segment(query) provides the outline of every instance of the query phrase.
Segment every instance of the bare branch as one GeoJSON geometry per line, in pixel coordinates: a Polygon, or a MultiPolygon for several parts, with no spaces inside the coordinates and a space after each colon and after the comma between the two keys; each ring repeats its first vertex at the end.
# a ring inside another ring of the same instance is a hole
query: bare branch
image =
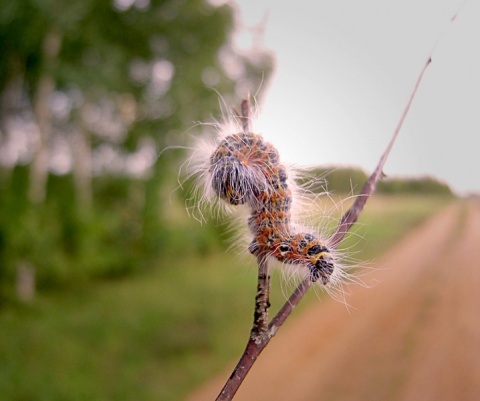
{"type": "Polygon", "coordinates": [[[241,115],[240,117],[242,122],[242,126],[244,133],[247,133],[252,131],[252,111],[251,107],[250,96],[248,96],[247,99],[243,100],[241,104],[241,115]]]}
{"type": "Polygon", "coordinates": [[[234,370],[224,387],[216,399],[216,401],[224,401],[231,400],[251,368],[262,351],[270,341],[271,336],[268,323],[269,294],[270,284],[270,279],[268,263],[266,255],[258,255],[258,288],[256,296],[256,301],[254,317],[254,321],[249,340],[240,360],[234,370]]]}
{"type": "Polygon", "coordinates": [[[269,342],[270,338],[266,337],[260,342],[256,342],[251,336],[248,342],[245,350],[240,360],[218,396],[217,395],[216,401],[228,401],[233,398],[247,374],[260,354],[269,342]]]}
{"type": "MultiPolygon", "coordinates": [[[[312,284],[310,278],[304,279],[283,306],[268,326],[269,288],[269,270],[266,256],[261,254],[258,258],[259,271],[254,323],[247,346],[240,360],[218,397],[216,401],[226,401],[232,399],[251,368],[260,354],[306,293],[312,284]]],[[[341,243],[348,231],[357,220],[368,199],[375,190],[379,181],[383,176],[383,168],[410,108],[425,71],[431,62],[431,58],[429,58],[421,71],[409,100],[391,139],[377,166],[364,185],[360,194],[351,207],[340,220],[336,230],[331,239],[330,246],[334,249],[341,243]]],[[[241,105],[241,113],[242,127],[245,133],[251,131],[250,101],[246,98],[241,105]]]]}
{"type": "Polygon", "coordinates": [[[379,181],[384,176],[383,168],[400,130],[407,115],[425,71],[432,61],[430,56],[421,71],[409,100],[399,121],[392,137],[385,151],[382,155],[376,168],[365,183],[361,192],[352,206],[345,214],[342,218],[330,242],[333,248],[337,247],[353,224],[357,221],[360,214],[368,198],[375,190],[379,181]]]}
{"type": "Polygon", "coordinates": [[[254,318],[254,324],[252,330],[252,336],[258,340],[268,335],[268,311],[269,305],[270,276],[267,255],[258,255],[258,280],[255,309],[254,318]]]}
{"type": "Polygon", "coordinates": [[[277,331],[283,323],[303,297],[312,284],[311,280],[308,278],[303,280],[280,310],[269,325],[270,335],[272,338],[276,333],[277,331]]]}

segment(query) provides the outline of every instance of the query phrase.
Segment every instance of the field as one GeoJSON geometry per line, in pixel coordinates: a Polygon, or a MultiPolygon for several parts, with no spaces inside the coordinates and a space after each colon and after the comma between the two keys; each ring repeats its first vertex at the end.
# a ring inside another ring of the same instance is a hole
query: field
{"type": "MultiPolygon", "coordinates": [[[[158,266],[141,274],[113,281],[85,282],[74,288],[41,295],[30,305],[10,305],[0,311],[0,392],[2,400],[125,400],[181,400],[192,390],[229,366],[242,352],[250,329],[256,285],[255,264],[248,256],[241,258],[231,252],[186,253],[176,256],[170,256],[158,261],[158,266]]],[[[373,260],[416,226],[447,203],[447,199],[415,196],[373,197],[368,204],[357,230],[346,246],[358,260],[373,260]]],[[[278,308],[285,298],[285,287],[281,282],[281,273],[273,276],[272,310],[278,308]]],[[[317,302],[318,294],[312,292],[300,306],[301,310],[313,302],[317,302]]]]}

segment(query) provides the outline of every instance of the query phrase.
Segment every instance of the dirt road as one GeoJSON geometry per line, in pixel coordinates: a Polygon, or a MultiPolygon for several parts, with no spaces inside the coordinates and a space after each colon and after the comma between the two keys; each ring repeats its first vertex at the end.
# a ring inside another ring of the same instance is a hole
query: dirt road
{"type": "MultiPolygon", "coordinates": [[[[376,270],[369,278],[379,281],[373,288],[354,287],[348,301],[356,309],[348,311],[345,306],[330,299],[316,303],[303,312],[293,323],[289,322],[281,329],[260,357],[235,397],[235,401],[360,401],[389,400],[422,401],[480,401],[480,204],[471,201],[450,206],[411,234],[375,263],[376,270]]],[[[230,371],[194,393],[189,401],[213,401],[230,371]]]]}

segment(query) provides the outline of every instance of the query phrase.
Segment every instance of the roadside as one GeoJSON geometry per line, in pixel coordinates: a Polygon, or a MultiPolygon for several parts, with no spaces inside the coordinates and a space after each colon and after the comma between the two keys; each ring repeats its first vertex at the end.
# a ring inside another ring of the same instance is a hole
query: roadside
{"type": "MultiPolygon", "coordinates": [[[[236,401],[273,400],[277,401],[344,400],[480,400],[480,320],[478,316],[480,277],[480,205],[471,201],[465,204],[458,202],[448,207],[403,239],[375,264],[376,269],[368,278],[368,282],[379,282],[371,288],[353,286],[348,301],[354,309],[347,310],[344,305],[329,299],[314,304],[307,309],[293,322],[282,328],[258,360],[235,398],[236,401]]],[[[214,400],[230,371],[193,393],[189,401],[214,400]]]]}

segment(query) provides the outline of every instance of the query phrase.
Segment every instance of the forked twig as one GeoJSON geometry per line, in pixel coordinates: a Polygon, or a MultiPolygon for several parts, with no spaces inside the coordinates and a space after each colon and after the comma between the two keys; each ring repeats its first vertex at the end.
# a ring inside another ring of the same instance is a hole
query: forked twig
{"type": "MultiPolygon", "coordinates": [[[[312,284],[310,277],[303,280],[277,314],[268,325],[269,289],[269,282],[270,278],[267,257],[263,255],[258,255],[258,287],[253,325],[250,337],[245,350],[240,360],[218,396],[216,401],[227,401],[232,399],[251,368],[260,354],[274,335],[303,297],[312,284]]],[[[391,139],[377,166],[365,183],[360,194],[351,207],[340,220],[335,232],[330,241],[330,248],[336,248],[340,244],[351,227],[357,220],[365,205],[367,200],[375,190],[379,181],[383,176],[383,168],[408,112],[424,74],[431,61],[430,56],[421,71],[408,102],[391,139]]],[[[242,101],[240,118],[244,132],[249,132],[251,128],[250,99],[242,101]]]]}

